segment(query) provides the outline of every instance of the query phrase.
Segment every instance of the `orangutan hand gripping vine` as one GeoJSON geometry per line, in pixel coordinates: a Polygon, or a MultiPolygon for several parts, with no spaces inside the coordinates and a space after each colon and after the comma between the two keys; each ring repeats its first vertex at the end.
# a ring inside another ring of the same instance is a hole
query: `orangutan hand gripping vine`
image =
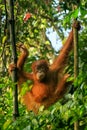
{"type": "MultiPolygon", "coordinates": [[[[58,99],[62,98],[66,91],[67,90],[68,82],[66,82],[66,81],[69,76],[69,74],[65,74],[63,73],[65,66],[66,65],[68,56],[70,51],[72,50],[73,46],[73,30],[72,30],[69,35],[69,36],[64,45],[61,51],[60,50],[60,55],[56,58],[52,65],[49,66],[47,61],[46,60],[42,60],[36,61],[32,64],[32,69],[33,73],[28,73],[23,71],[23,67],[26,59],[28,55],[28,51],[24,45],[21,45],[20,47],[20,51],[21,53],[17,62],[18,74],[18,86],[22,86],[20,85],[27,80],[32,80],[33,82],[33,86],[31,90],[27,92],[26,93],[23,97],[23,101],[26,106],[28,110],[33,110],[34,112],[38,112],[40,106],[43,105],[44,105],[45,108],[49,107],[49,106],[57,101],[58,101],[58,99]]],[[[12,73],[10,72],[14,69],[15,65],[11,64],[9,67],[9,72],[12,73]]],[[[79,24],[74,22],[73,27],[78,29],[79,31],[79,24]]]]}

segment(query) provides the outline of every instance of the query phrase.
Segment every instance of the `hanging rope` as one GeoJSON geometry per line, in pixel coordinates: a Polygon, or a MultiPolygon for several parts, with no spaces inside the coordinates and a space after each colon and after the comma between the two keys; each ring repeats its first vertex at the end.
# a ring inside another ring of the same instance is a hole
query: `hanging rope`
{"type": "MultiPolygon", "coordinates": [[[[77,28],[73,28],[73,34],[74,48],[74,80],[77,78],[79,70],[79,66],[78,55],[78,29],[77,28]]],[[[79,122],[77,120],[74,124],[74,130],[79,130],[79,122]]],[[[76,20],[73,22],[78,24],[78,21],[76,20]]]]}

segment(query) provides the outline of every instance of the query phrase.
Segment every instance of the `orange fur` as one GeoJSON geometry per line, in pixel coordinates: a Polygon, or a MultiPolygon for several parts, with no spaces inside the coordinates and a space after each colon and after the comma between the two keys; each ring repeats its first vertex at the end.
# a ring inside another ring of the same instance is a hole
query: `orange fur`
{"type": "MultiPolygon", "coordinates": [[[[23,67],[26,59],[28,55],[28,52],[25,46],[22,45],[20,48],[21,54],[19,57],[17,64],[18,72],[18,84],[19,86],[24,82],[27,80],[32,80],[33,82],[33,86],[31,90],[31,91],[26,92],[26,93],[23,97],[23,101],[26,106],[28,110],[32,110],[36,113],[37,113],[40,107],[40,106],[44,105],[45,108],[49,107],[49,106],[57,101],[58,101],[58,99],[62,98],[66,91],[67,90],[68,82],[66,82],[66,81],[69,76],[69,74],[63,74],[63,71],[67,62],[67,59],[69,55],[69,52],[72,50],[73,46],[73,30],[72,30],[69,35],[69,36],[64,45],[61,51],[60,50],[60,54],[53,63],[53,64],[49,66],[47,62],[48,61],[42,60],[36,61],[32,66],[33,73],[28,73],[23,71],[23,67]],[[40,67],[37,70],[38,66],[41,66],[41,65],[44,66],[44,70],[45,78],[43,74],[43,76],[41,80],[37,80],[37,74],[38,72],[41,76],[41,72],[39,73],[39,70],[42,68],[40,67]]],[[[14,66],[10,65],[9,69],[10,73],[14,67],[14,66]]],[[[78,28],[77,24],[74,24],[74,27],[78,28]]]]}

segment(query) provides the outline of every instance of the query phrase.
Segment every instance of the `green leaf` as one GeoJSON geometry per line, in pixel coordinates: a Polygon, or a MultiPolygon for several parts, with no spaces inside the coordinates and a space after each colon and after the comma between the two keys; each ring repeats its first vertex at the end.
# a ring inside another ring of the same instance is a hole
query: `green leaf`
{"type": "Polygon", "coordinates": [[[80,7],[80,8],[81,17],[85,17],[83,16],[87,15],[87,10],[86,10],[82,7],[80,7]]]}
{"type": "Polygon", "coordinates": [[[70,23],[71,15],[71,13],[67,14],[68,15],[64,18],[63,22],[63,26],[67,25],[66,24],[66,23],[70,23]]]}
{"type": "Polygon", "coordinates": [[[32,119],[32,124],[34,125],[38,125],[38,121],[36,119],[32,119]]]}
{"type": "Polygon", "coordinates": [[[71,17],[76,19],[78,16],[79,12],[79,8],[77,8],[77,9],[73,11],[71,17]]]}
{"type": "Polygon", "coordinates": [[[3,45],[6,41],[7,39],[7,36],[4,36],[2,40],[3,45]]]}
{"type": "Polygon", "coordinates": [[[32,86],[31,84],[30,86],[28,81],[26,82],[24,82],[21,87],[22,87],[21,91],[21,95],[24,95],[26,92],[31,90],[32,86]]]}
{"type": "Polygon", "coordinates": [[[3,130],[7,130],[12,121],[11,119],[10,119],[6,121],[3,126],[3,130]]]}

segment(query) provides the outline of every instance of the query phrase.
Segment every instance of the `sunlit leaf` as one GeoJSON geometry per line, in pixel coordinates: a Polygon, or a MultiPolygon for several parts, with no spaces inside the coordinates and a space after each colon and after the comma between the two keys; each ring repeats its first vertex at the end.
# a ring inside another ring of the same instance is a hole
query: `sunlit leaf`
{"type": "Polygon", "coordinates": [[[9,125],[11,124],[12,120],[10,120],[10,119],[6,121],[3,126],[3,130],[7,130],[9,125]]]}
{"type": "Polygon", "coordinates": [[[5,43],[7,39],[7,36],[4,36],[2,40],[2,43],[5,43]]]}
{"type": "Polygon", "coordinates": [[[80,8],[81,17],[85,17],[83,16],[87,15],[87,10],[83,9],[85,8],[80,7],[80,8]]]}
{"type": "Polygon", "coordinates": [[[79,8],[75,9],[72,13],[71,17],[76,19],[78,16],[79,12],[79,8]]]}

